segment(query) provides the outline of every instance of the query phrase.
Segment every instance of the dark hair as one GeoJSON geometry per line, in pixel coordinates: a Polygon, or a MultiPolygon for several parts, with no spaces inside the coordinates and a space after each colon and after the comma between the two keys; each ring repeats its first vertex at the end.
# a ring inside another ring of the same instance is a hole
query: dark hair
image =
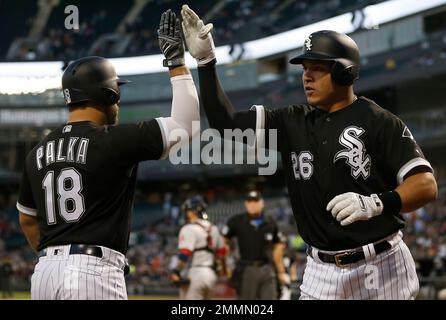
{"type": "Polygon", "coordinates": [[[78,109],[84,109],[87,107],[92,107],[105,111],[105,108],[104,108],[99,105],[95,103],[92,103],[92,101],[80,101],[82,102],[73,103],[68,106],[69,113],[78,109]]]}

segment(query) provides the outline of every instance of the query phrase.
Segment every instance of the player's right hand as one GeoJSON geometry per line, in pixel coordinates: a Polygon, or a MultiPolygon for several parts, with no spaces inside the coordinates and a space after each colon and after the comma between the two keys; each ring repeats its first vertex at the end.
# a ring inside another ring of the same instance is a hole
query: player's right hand
{"type": "Polygon", "coordinates": [[[215,59],[215,47],[211,33],[213,27],[212,23],[205,25],[195,12],[186,5],[182,6],[181,14],[183,19],[182,24],[186,45],[191,55],[196,59],[199,66],[207,63],[215,59]]]}
{"type": "Polygon", "coordinates": [[[178,282],[182,279],[175,273],[173,273],[169,275],[169,280],[172,282],[178,282]]]}
{"type": "Polygon", "coordinates": [[[178,273],[174,272],[172,272],[169,276],[169,280],[171,284],[175,286],[179,286],[181,281],[181,278],[178,273]]]}
{"type": "Polygon", "coordinates": [[[184,55],[184,45],[181,36],[181,31],[180,22],[178,18],[176,18],[176,14],[169,9],[162,14],[159,27],[158,32],[159,45],[161,50],[165,57],[163,62],[163,66],[173,68],[184,65],[185,64],[184,55]]]}

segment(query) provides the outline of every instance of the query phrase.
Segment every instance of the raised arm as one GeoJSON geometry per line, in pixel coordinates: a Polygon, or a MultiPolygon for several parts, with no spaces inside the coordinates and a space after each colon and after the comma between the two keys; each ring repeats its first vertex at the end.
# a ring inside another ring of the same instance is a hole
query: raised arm
{"type": "Polygon", "coordinates": [[[109,135],[112,140],[111,144],[120,148],[108,148],[116,160],[117,166],[126,169],[139,161],[165,159],[174,145],[180,147],[190,141],[194,135],[200,131],[200,120],[198,95],[189,69],[184,64],[184,46],[181,36],[180,23],[174,12],[168,10],[162,14],[158,34],[160,48],[164,55],[163,65],[169,68],[173,96],[170,117],[160,117],[146,121],[142,121],[136,124],[124,124],[117,126],[110,126],[107,132],[113,132],[109,135]]]}
{"type": "Polygon", "coordinates": [[[222,135],[224,129],[233,129],[238,128],[243,130],[248,128],[252,129],[256,129],[256,111],[248,111],[236,112],[232,104],[223,89],[220,83],[215,66],[215,59],[206,65],[198,68],[200,89],[202,104],[211,127],[217,129],[222,135]]]}
{"type": "Polygon", "coordinates": [[[209,122],[210,126],[216,129],[222,134],[224,129],[232,129],[239,128],[243,130],[249,128],[256,129],[256,112],[252,111],[236,112],[234,108],[222,87],[218,78],[215,65],[216,63],[215,48],[211,33],[213,27],[212,23],[205,25],[194,11],[190,9],[187,5],[183,5],[181,13],[183,20],[182,24],[186,43],[190,53],[197,61],[202,104],[209,122]]]}
{"type": "Polygon", "coordinates": [[[162,117],[156,119],[160,126],[162,133],[164,146],[165,146],[162,158],[166,157],[169,150],[177,141],[171,141],[170,136],[173,131],[178,129],[183,130],[186,135],[187,132],[188,142],[196,134],[200,131],[199,121],[200,120],[198,95],[191,75],[189,70],[184,64],[184,47],[181,35],[180,21],[170,9],[163,13],[160,22],[160,26],[158,32],[160,48],[165,57],[163,65],[169,68],[169,72],[171,80],[173,95],[171,113],[170,117],[162,117]]]}

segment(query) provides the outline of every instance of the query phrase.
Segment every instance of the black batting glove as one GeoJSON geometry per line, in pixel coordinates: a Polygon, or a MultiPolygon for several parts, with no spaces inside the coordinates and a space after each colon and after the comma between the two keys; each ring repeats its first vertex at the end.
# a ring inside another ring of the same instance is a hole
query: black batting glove
{"type": "Polygon", "coordinates": [[[159,27],[158,32],[159,45],[161,50],[165,57],[163,61],[163,66],[171,69],[185,64],[184,55],[185,51],[183,41],[181,35],[181,27],[180,20],[176,18],[176,14],[169,9],[162,14],[159,27]]]}

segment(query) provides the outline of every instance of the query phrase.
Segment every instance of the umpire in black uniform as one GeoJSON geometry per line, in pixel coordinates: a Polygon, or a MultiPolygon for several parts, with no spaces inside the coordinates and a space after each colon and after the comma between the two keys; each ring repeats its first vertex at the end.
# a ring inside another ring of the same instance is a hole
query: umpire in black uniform
{"type": "Polygon", "coordinates": [[[232,275],[230,283],[236,289],[238,297],[242,300],[265,299],[271,300],[277,298],[277,278],[280,283],[287,281],[284,279],[285,271],[283,263],[284,236],[279,232],[278,227],[274,219],[263,214],[264,205],[264,201],[259,191],[252,191],[248,193],[245,201],[246,213],[239,214],[232,217],[228,220],[227,225],[223,228],[222,233],[228,241],[232,237],[237,237],[240,258],[232,275]]]}

